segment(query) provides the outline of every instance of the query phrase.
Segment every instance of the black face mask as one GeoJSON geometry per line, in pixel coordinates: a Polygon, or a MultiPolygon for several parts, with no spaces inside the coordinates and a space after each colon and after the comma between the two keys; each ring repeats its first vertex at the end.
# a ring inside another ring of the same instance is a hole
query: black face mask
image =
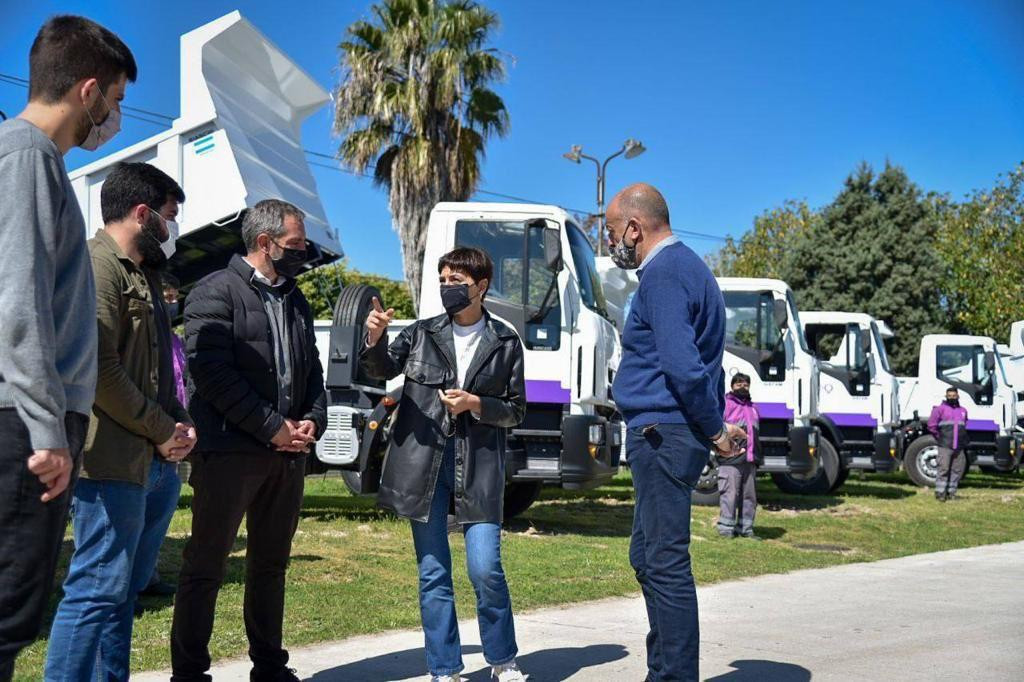
{"type": "Polygon", "coordinates": [[[440,292],[442,304],[449,316],[453,316],[465,309],[471,304],[471,299],[469,295],[469,285],[465,284],[457,284],[453,285],[440,285],[440,292]]]}
{"type": "Polygon", "coordinates": [[[959,400],[957,399],[947,399],[946,402],[950,407],[957,408],[960,406],[959,400]]]}
{"type": "Polygon", "coordinates": [[[282,255],[277,258],[271,257],[271,262],[276,272],[280,275],[290,278],[294,278],[300,273],[302,268],[307,263],[307,251],[303,250],[284,247],[274,242],[282,251],[282,255]]]}
{"type": "Polygon", "coordinates": [[[149,218],[135,238],[135,244],[142,259],[141,265],[145,268],[155,270],[161,270],[167,265],[167,258],[161,246],[161,226],[160,221],[150,214],[149,218]]]}
{"type": "Polygon", "coordinates": [[[733,389],[733,394],[738,398],[747,402],[750,398],[750,394],[749,389],[745,388],[738,389],[733,389]]]}

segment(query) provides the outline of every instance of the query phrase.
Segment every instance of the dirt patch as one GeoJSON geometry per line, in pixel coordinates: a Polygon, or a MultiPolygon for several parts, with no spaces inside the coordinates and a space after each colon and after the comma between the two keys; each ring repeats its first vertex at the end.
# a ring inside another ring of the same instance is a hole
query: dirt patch
{"type": "Polygon", "coordinates": [[[847,556],[858,553],[856,549],[839,545],[812,543],[794,543],[790,546],[803,551],[824,552],[847,556]]]}

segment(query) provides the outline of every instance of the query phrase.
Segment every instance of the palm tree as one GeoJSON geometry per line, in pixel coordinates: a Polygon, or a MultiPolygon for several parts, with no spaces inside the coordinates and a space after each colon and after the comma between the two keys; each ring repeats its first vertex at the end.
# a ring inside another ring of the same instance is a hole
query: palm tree
{"type": "Polygon", "coordinates": [[[503,136],[508,128],[508,114],[502,99],[488,87],[505,76],[505,63],[497,51],[486,46],[491,33],[498,25],[497,14],[470,0],[385,0],[372,6],[373,21],[356,21],[347,30],[347,39],[340,44],[343,77],[336,91],[335,133],[342,137],[338,154],[343,163],[356,172],[365,172],[372,164],[375,183],[388,189],[392,223],[402,242],[404,273],[417,309],[429,213],[438,201],[465,201],[477,190],[486,141],[493,135],[503,136]]]}

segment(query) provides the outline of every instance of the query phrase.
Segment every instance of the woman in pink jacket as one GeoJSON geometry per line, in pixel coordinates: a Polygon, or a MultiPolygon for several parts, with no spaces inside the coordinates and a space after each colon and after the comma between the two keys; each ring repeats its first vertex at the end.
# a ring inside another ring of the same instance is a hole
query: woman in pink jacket
{"type": "Polygon", "coordinates": [[[724,421],[740,426],[748,434],[741,454],[731,457],[718,456],[718,488],[720,496],[720,515],[718,523],[718,533],[725,537],[742,537],[756,539],[753,529],[756,507],[755,477],[756,473],[755,454],[759,414],[750,397],[750,376],[738,372],[731,379],[731,390],[726,396],[724,421]]]}

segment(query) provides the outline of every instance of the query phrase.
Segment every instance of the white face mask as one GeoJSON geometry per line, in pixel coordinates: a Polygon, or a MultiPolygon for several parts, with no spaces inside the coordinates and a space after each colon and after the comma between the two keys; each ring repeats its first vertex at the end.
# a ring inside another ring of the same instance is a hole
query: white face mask
{"type": "Polygon", "coordinates": [[[118,109],[111,107],[101,92],[101,97],[107,105],[109,110],[109,114],[101,125],[97,125],[88,108],[86,108],[86,112],[92,123],[92,128],[86,138],[79,146],[83,149],[89,151],[94,151],[114,137],[120,131],[121,113],[118,109]]]}
{"type": "Polygon", "coordinates": [[[164,220],[170,237],[165,241],[161,243],[161,248],[168,260],[173,256],[176,250],[176,241],[181,233],[177,222],[172,220],[164,220]]]}

